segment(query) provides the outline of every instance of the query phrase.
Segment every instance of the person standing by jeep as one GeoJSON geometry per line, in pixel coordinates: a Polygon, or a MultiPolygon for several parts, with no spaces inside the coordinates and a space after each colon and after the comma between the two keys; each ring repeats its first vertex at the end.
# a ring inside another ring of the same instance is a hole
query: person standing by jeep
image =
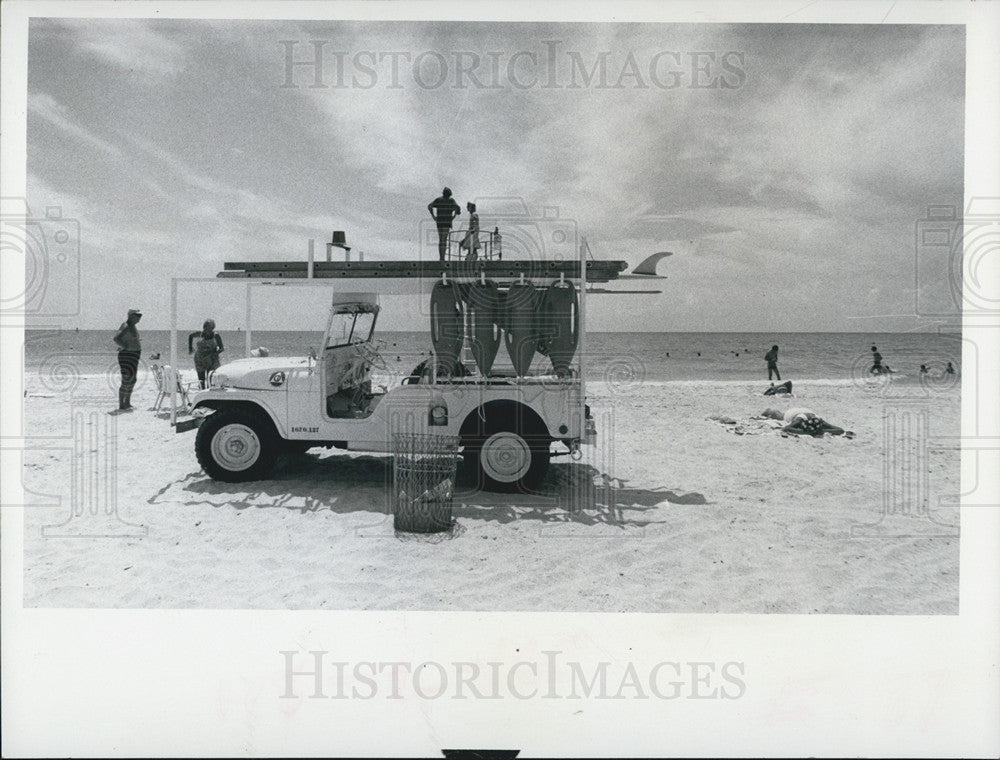
{"type": "Polygon", "coordinates": [[[203,389],[208,387],[207,374],[220,366],[219,356],[224,350],[223,342],[220,334],[215,331],[215,320],[208,319],[204,322],[202,331],[190,333],[188,337],[188,352],[194,354],[194,362],[200,385],[203,389]],[[198,339],[197,345],[193,342],[198,339]]]}
{"type": "Polygon", "coordinates": [[[219,354],[223,351],[221,336],[215,332],[215,321],[210,319],[205,321],[202,332],[197,334],[201,337],[193,346],[193,338],[195,334],[189,335],[189,353],[194,353],[194,362],[201,389],[208,388],[208,375],[220,366],[219,354]]]}
{"type": "Polygon", "coordinates": [[[118,355],[118,361],[121,374],[121,384],[119,392],[119,411],[130,412],[134,409],[131,404],[131,394],[136,383],[139,360],[141,353],[141,342],[136,326],[143,314],[137,309],[129,309],[127,313],[127,319],[120,327],[113,339],[119,348],[118,355]]]}
{"type": "Polygon", "coordinates": [[[452,190],[448,187],[444,187],[441,195],[428,204],[428,209],[431,215],[435,220],[439,237],[439,260],[444,262],[448,239],[454,218],[461,214],[461,209],[452,196],[452,190]]]}

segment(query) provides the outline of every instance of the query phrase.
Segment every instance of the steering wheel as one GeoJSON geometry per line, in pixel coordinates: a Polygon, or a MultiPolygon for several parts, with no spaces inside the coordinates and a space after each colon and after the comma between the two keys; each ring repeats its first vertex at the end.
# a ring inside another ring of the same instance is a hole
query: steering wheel
{"type": "Polygon", "coordinates": [[[354,346],[358,354],[364,359],[364,363],[370,367],[374,367],[383,371],[388,371],[388,368],[378,349],[370,343],[359,343],[354,346]]]}

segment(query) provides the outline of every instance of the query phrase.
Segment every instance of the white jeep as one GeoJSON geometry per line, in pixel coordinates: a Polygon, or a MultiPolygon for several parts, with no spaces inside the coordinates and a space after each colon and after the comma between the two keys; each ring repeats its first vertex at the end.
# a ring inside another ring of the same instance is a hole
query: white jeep
{"type": "Polygon", "coordinates": [[[585,401],[579,371],[560,378],[554,374],[517,377],[512,373],[491,372],[486,376],[466,371],[461,363],[449,377],[438,376],[434,361],[392,386],[372,389],[372,367],[384,367],[373,339],[379,308],[375,294],[335,294],[321,352],[315,356],[283,358],[275,357],[241,359],[218,368],[210,377],[210,386],[193,397],[193,410],[213,410],[202,419],[196,438],[197,461],[212,478],[232,482],[264,479],[278,455],[321,446],[357,451],[391,452],[395,433],[419,433],[458,436],[465,465],[476,476],[478,486],[491,490],[532,490],[544,479],[553,443],[562,442],[574,454],[582,443],[593,443],[597,435],[585,401]]]}

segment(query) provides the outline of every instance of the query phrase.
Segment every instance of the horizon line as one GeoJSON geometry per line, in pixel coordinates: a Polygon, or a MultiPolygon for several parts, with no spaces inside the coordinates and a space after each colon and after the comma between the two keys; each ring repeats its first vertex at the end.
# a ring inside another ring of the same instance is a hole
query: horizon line
{"type": "MultiPolygon", "coordinates": [[[[962,329],[960,325],[957,330],[923,330],[919,329],[897,330],[870,330],[866,331],[848,330],[668,330],[588,330],[588,334],[732,334],[763,335],[798,334],[900,334],[961,335],[962,329]]],[[[103,327],[82,327],[24,326],[24,332],[33,331],[71,332],[76,330],[87,331],[103,331],[114,328],[103,327]]],[[[253,328],[252,332],[286,332],[290,333],[311,332],[324,332],[319,329],[315,330],[287,329],[259,327],[253,328]]],[[[422,334],[430,331],[426,330],[411,330],[385,329],[380,332],[422,334]]],[[[244,332],[242,326],[217,330],[217,332],[244,332]]],[[[170,332],[170,327],[144,327],[149,331],[170,332]]],[[[191,332],[186,328],[178,327],[177,332],[191,332]]]]}

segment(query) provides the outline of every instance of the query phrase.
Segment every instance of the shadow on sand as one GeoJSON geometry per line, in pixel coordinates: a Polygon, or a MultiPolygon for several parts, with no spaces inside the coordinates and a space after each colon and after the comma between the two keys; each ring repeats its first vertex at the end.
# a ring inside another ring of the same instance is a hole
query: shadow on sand
{"type": "MultiPolygon", "coordinates": [[[[150,504],[182,501],[188,504],[204,503],[240,510],[251,508],[281,508],[305,513],[326,509],[341,514],[363,511],[381,515],[391,514],[392,459],[388,456],[307,454],[280,458],[271,479],[238,484],[214,481],[199,470],[168,484],[149,500],[150,504]]],[[[502,523],[530,520],[590,525],[643,526],[656,522],[649,513],[661,504],[702,505],[709,503],[701,493],[681,492],[660,488],[636,488],[585,463],[552,461],[542,488],[532,493],[494,493],[476,490],[472,479],[459,464],[453,498],[453,516],[502,523]]]]}

